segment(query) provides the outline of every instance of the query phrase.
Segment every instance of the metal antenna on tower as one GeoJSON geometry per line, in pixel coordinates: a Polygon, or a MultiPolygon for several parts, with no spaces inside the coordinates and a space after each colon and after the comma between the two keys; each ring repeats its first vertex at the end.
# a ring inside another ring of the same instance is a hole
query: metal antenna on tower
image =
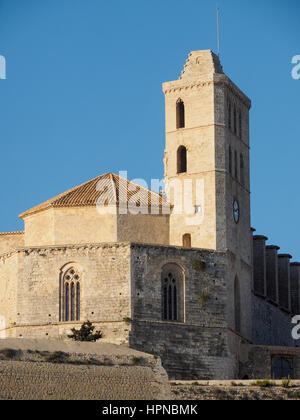
{"type": "Polygon", "coordinates": [[[217,34],[218,50],[218,58],[220,55],[220,37],[219,22],[219,8],[217,4],[217,34]]]}

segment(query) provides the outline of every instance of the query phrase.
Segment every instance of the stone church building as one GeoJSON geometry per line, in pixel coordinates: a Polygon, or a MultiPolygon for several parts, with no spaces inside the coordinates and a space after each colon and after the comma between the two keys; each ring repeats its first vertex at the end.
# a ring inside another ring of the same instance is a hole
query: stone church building
{"type": "Polygon", "coordinates": [[[115,174],[104,174],[22,213],[20,217],[24,222],[24,232],[0,233],[0,337],[66,338],[71,328],[78,327],[86,320],[92,321],[103,333],[103,341],[121,344],[129,344],[132,348],[159,355],[171,379],[225,379],[263,377],[300,377],[300,343],[292,338],[292,317],[300,312],[300,263],[291,263],[291,255],[279,254],[279,247],[267,244],[267,237],[255,235],[250,223],[249,122],[250,100],[224,73],[218,57],[208,50],[190,53],[179,80],[164,83],[166,122],[165,170],[166,194],[158,194],[130,182],[115,174]],[[190,201],[188,217],[177,201],[190,201]]]}

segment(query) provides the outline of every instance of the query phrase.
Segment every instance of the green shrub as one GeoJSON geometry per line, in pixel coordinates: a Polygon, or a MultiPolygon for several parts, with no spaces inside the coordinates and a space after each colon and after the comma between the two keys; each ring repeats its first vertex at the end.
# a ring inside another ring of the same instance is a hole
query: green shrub
{"type": "Polygon", "coordinates": [[[265,388],[270,387],[274,385],[270,380],[266,378],[267,379],[261,380],[257,380],[253,385],[263,388],[265,388]]]}
{"type": "Polygon", "coordinates": [[[1,354],[5,357],[9,359],[12,359],[18,356],[19,352],[17,350],[13,349],[5,348],[7,349],[4,349],[0,350],[0,354],[1,354]]]}
{"type": "Polygon", "coordinates": [[[295,391],[290,394],[289,393],[289,398],[293,399],[300,400],[300,391],[298,390],[296,391],[295,391]]]}
{"type": "Polygon", "coordinates": [[[202,309],[206,306],[208,301],[209,301],[210,295],[208,290],[206,289],[204,290],[198,295],[198,299],[200,303],[200,305],[202,309]]]}
{"type": "Polygon", "coordinates": [[[94,333],[93,332],[95,328],[90,321],[86,321],[88,322],[84,322],[79,330],[74,329],[76,328],[71,329],[72,334],[67,336],[70,338],[76,341],[96,342],[98,339],[102,338],[102,334],[99,330],[94,333]]]}
{"type": "Polygon", "coordinates": [[[103,365],[106,366],[113,366],[113,362],[108,358],[106,356],[103,361],[103,365]]]}
{"type": "Polygon", "coordinates": [[[197,260],[195,260],[193,264],[193,269],[196,271],[203,271],[206,265],[205,261],[197,260]]]}
{"type": "Polygon", "coordinates": [[[283,378],[282,381],[282,387],[285,388],[289,388],[290,386],[290,381],[291,383],[290,379],[290,375],[288,378],[283,378]]]}
{"type": "Polygon", "coordinates": [[[131,362],[134,366],[135,365],[141,362],[142,359],[134,356],[134,357],[131,358],[131,362]]]}
{"type": "Polygon", "coordinates": [[[123,322],[127,324],[130,324],[132,321],[132,319],[128,317],[124,317],[126,318],[123,318],[123,322]]]}
{"type": "Polygon", "coordinates": [[[67,359],[68,361],[69,356],[68,354],[61,351],[56,351],[46,356],[45,361],[49,363],[66,363],[67,359]]]}

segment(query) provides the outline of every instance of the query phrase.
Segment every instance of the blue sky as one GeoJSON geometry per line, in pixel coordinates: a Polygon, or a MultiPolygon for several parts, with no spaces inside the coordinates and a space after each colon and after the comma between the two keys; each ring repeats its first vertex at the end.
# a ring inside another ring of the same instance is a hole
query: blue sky
{"type": "MultiPolygon", "coordinates": [[[[206,0],[49,0],[0,0],[0,54],[7,58],[7,80],[0,80],[1,152],[2,204],[0,208],[0,231],[20,230],[24,227],[17,214],[65,190],[103,173],[127,170],[129,178],[163,178],[164,124],[164,99],[161,89],[161,82],[177,79],[189,52],[200,49],[216,49],[216,1],[206,0]]],[[[266,234],[272,243],[281,245],[281,251],[291,253],[300,261],[299,220],[300,200],[299,183],[300,130],[299,125],[300,80],[291,79],[292,57],[300,53],[300,0],[254,0],[250,1],[220,0],[221,16],[221,59],[225,73],[252,99],[251,124],[251,156],[252,224],[259,234],[266,234]]]]}

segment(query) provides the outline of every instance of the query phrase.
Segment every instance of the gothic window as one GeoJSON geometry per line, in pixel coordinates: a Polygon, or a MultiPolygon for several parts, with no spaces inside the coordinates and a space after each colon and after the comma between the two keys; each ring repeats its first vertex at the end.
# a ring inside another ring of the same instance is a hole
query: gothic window
{"type": "Polygon", "coordinates": [[[242,115],[240,110],[239,115],[239,134],[241,140],[242,138],[242,115]]]}
{"type": "Polygon", "coordinates": [[[176,104],[176,119],[177,129],[184,128],[185,126],[185,109],[184,102],[180,99],[179,98],[176,104]]]}
{"type": "Polygon", "coordinates": [[[241,184],[244,185],[244,159],[242,154],[240,154],[240,176],[241,184]]]}
{"type": "Polygon", "coordinates": [[[182,271],[177,265],[173,264],[168,264],[163,268],[162,275],[162,319],[165,321],[182,321],[183,315],[183,296],[182,298],[183,290],[183,276],[182,271]]]}
{"type": "Polygon", "coordinates": [[[180,146],[177,151],[177,172],[178,174],[187,172],[187,151],[186,147],[182,146],[180,146]]]}
{"type": "Polygon", "coordinates": [[[190,248],[191,248],[191,234],[187,234],[183,235],[183,247],[190,248]]]}
{"type": "Polygon", "coordinates": [[[80,320],[80,284],[78,281],[77,284],[76,289],[77,287],[76,294],[76,320],[80,320]]]}
{"type": "Polygon", "coordinates": [[[62,296],[61,303],[62,301],[61,310],[61,314],[60,319],[63,321],[80,321],[80,279],[81,281],[80,275],[77,269],[71,266],[64,274],[62,280],[61,288],[62,292],[62,296]]]}
{"type": "Polygon", "coordinates": [[[66,283],[65,286],[65,297],[64,301],[65,305],[65,313],[64,320],[67,321],[69,320],[69,289],[69,283],[66,283]]]}
{"type": "Polygon", "coordinates": [[[241,333],[241,311],[240,292],[240,288],[239,281],[238,277],[235,278],[234,287],[234,303],[235,323],[235,330],[237,333],[241,333]]]}
{"type": "Polygon", "coordinates": [[[232,149],[230,145],[229,148],[229,172],[232,176],[232,149]]]}

